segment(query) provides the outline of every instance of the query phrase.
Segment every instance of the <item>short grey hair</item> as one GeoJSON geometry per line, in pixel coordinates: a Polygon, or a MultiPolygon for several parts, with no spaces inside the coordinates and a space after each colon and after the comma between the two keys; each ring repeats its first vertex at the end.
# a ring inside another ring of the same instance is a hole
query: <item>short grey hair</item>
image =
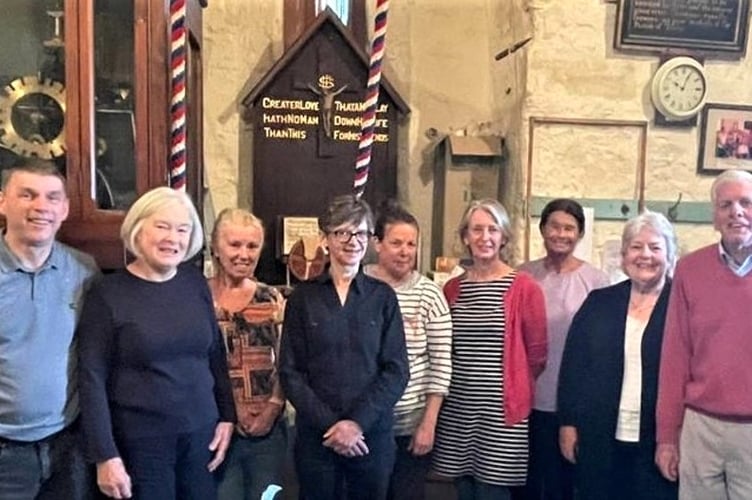
{"type": "Polygon", "coordinates": [[[482,210],[489,214],[494,220],[496,224],[500,227],[506,244],[510,241],[512,236],[511,223],[507,212],[503,205],[498,200],[487,198],[486,199],[476,200],[472,201],[466,209],[462,217],[458,228],[458,232],[461,239],[467,238],[469,227],[469,221],[475,211],[482,210]]]}
{"type": "Polygon", "coordinates": [[[731,169],[723,172],[713,181],[711,188],[711,202],[715,205],[717,197],[717,191],[722,184],[731,183],[745,183],[752,184],[752,174],[743,170],[731,169]]]}
{"type": "Polygon", "coordinates": [[[184,192],[167,187],[158,187],[147,192],[137,199],[127,212],[120,230],[120,236],[127,250],[137,257],[142,257],[136,245],[137,237],[143,226],[143,221],[162,209],[176,205],[182,205],[188,210],[191,223],[191,231],[187,251],[183,261],[191,260],[203,247],[203,230],[199,216],[189,196],[184,192]]]}
{"type": "Polygon", "coordinates": [[[622,234],[621,249],[622,255],[624,255],[632,241],[643,229],[650,229],[663,238],[666,246],[667,276],[672,276],[678,256],[678,249],[677,240],[673,226],[663,214],[647,210],[628,220],[625,225],[622,234]]]}

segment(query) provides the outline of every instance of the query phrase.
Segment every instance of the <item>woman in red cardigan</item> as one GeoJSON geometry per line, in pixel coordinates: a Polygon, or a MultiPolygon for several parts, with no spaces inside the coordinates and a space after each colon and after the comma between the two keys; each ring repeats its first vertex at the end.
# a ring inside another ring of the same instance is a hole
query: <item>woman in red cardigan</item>
{"type": "Polygon", "coordinates": [[[539,286],[529,275],[516,271],[502,259],[502,251],[509,242],[511,234],[509,218],[503,206],[496,199],[473,201],[464,213],[458,232],[472,259],[472,264],[464,274],[448,282],[445,291],[451,310],[453,326],[452,381],[438,423],[433,467],[437,473],[454,478],[459,500],[510,499],[510,487],[525,484],[528,450],[528,416],[531,410],[534,381],[545,366],[547,348],[545,302],[539,286]]]}

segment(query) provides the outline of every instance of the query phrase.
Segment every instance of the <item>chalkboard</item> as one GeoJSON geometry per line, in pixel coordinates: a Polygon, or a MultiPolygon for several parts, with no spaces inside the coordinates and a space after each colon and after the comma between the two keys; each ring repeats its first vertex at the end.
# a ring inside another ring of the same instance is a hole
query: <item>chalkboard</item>
{"type": "Polygon", "coordinates": [[[615,42],[616,49],[632,49],[652,51],[661,51],[668,48],[695,50],[742,57],[745,53],[749,12],[749,0],[619,0],[615,42]]]}

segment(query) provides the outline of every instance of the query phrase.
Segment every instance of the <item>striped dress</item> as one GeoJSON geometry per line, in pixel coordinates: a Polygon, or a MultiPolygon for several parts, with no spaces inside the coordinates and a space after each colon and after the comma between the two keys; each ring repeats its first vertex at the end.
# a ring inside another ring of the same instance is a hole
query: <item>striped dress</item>
{"type": "Polygon", "coordinates": [[[451,307],[453,330],[452,376],[449,396],[445,399],[437,426],[433,466],[437,473],[451,477],[469,475],[482,482],[502,486],[525,484],[528,452],[528,419],[509,427],[504,424],[502,359],[504,351],[505,314],[502,306],[503,297],[512,284],[516,273],[511,273],[503,278],[487,282],[461,281],[459,297],[451,307]]]}

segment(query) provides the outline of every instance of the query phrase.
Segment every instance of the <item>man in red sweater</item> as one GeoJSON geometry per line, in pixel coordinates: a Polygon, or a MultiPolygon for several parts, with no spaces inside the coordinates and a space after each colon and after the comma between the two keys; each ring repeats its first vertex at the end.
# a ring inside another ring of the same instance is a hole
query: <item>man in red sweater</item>
{"type": "Polygon", "coordinates": [[[721,233],[721,241],[693,252],[679,260],[671,292],[662,351],[657,409],[657,438],[656,463],[665,477],[674,481],[679,478],[680,500],[752,499],[752,390],[752,325],[749,319],[749,308],[752,301],[752,173],[730,169],[718,177],[711,187],[714,227],[721,233]]]}

